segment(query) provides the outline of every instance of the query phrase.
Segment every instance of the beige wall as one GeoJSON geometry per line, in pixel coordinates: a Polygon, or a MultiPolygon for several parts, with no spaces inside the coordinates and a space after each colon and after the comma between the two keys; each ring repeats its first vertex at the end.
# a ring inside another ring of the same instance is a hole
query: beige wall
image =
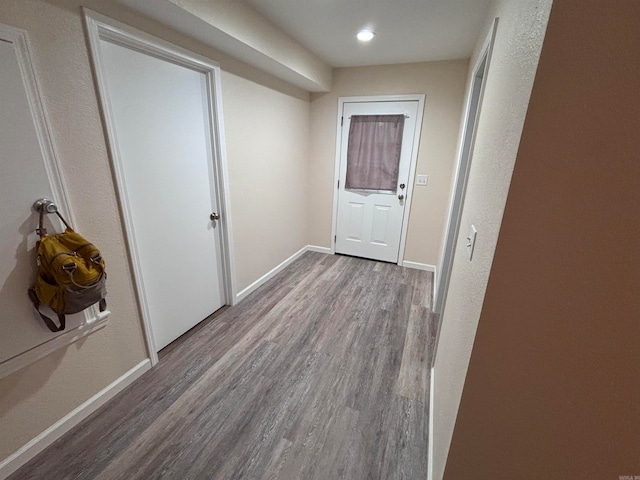
{"type": "MultiPolygon", "coordinates": [[[[477,129],[477,135],[460,226],[462,233],[468,232],[472,223],[478,230],[473,260],[469,262],[462,234],[456,247],[448,296],[442,319],[442,324],[435,363],[433,460],[435,480],[442,478],[482,305],[499,231],[514,164],[552,0],[495,0],[484,30],[487,34],[495,16],[500,17],[477,129]]],[[[477,57],[485,36],[479,39],[472,63],[477,57]]]]}
{"type": "Polygon", "coordinates": [[[636,478],[640,473],[640,230],[637,219],[640,208],[640,99],[638,92],[640,73],[640,4],[635,0],[555,0],[552,10],[514,170],[444,478],[547,480],[636,478]]]}
{"type": "Polygon", "coordinates": [[[332,225],[332,202],[335,189],[333,183],[334,175],[338,97],[347,96],[401,94],[426,94],[425,108],[418,157],[417,174],[429,174],[429,186],[414,188],[404,260],[434,265],[439,265],[446,219],[456,161],[456,143],[458,138],[468,60],[449,61],[335,69],[332,92],[325,94],[313,94],[311,105],[311,180],[309,193],[309,240],[311,244],[330,247],[332,225]]]}
{"type": "Polygon", "coordinates": [[[305,177],[308,139],[309,95],[154,22],[149,21],[109,0],[1,0],[0,22],[27,30],[32,41],[34,61],[58,154],[78,229],[101,247],[108,263],[109,279],[109,306],[113,313],[106,328],[29,366],[0,381],[0,460],[9,455],[147,357],[133,286],[119,211],[103,133],[83,29],[80,5],[86,6],[219,62],[223,70],[223,102],[227,117],[226,128],[234,221],[234,237],[236,244],[236,276],[241,289],[305,245],[306,219],[303,195],[305,188],[304,182],[292,182],[292,176],[305,177]]]}
{"type": "Polygon", "coordinates": [[[306,237],[307,225],[308,159],[310,105],[308,101],[267,89],[249,80],[224,71],[222,79],[224,114],[228,154],[234,240],[238,289],[243,289],[308,243],[306,237]]]}

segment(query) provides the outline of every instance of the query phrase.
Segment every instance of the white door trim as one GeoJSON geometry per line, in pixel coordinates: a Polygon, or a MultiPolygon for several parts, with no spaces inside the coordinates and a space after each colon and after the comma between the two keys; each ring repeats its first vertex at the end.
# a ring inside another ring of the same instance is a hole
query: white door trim
{"type": "Polygon", "coordinates": [[[338,181],[340,177],[340,159],[342,139],[342,124],[341,120],[344,103],[358,103],[414,101],[418,101],[418,110],[415,133],[412,144],[411,160],[406,195],[406,205],[403,218],[398,260],[398,266],[403,265],[405,247],[410,213],[417,160],[424,110],[425,94],[409,94],[407,95],[352,96],[338,98],[338,113],[336,123],[336,150],[334,166],[332,228],[330,243],[332,255],[336,253],[336,242],[338,211],[338,181]]]}
{"type": "MultiPolygon", "coordinates": [[[[446,300],[453,263],[466,191],[468,177],[472,160],[477,126],[480,115],[481,108],[498,22],[496,17],[482,47],[481,52],[471,70],[472,76],[469,85],[461,137],[460,137],[457,167],[450,204],[447,226],[443,242],[443,251],[440,263],[439,275],[437,283],[437,289],[434,301],[434,312],[442,314],[446,300]],[[482,83],[475,115],[473,119],[469,119],[473,100],[474,84],[481,73],[482,75],[482,83]],[[468,148],[464,148],[468,142],[468,148]]],[[[437,340],[434,348],[437,348],[437,340]]]]}
{"type": "Polygon", "coordinates": [[[235,303],[236,289],[232,235],[229,185],[227,169],[225,139],[223,121],[220,69],[218,64],[146,33],[85,8],[83,8],[95,77],[98,89],[120,203],[123,215],[126,237],[138,299],[140,305],[149,357],[154,366],[158,361],[145,291],[130,207],[125,180],[122,159],[118,146],[114,117],[111,110],[105,72],[101,55],[100,44],[101,39],[145,53],[204,74],[207,78],[209,103],[209,114],[212,127],[212,154],[216,183],[215,188],[220,217],[221,241],[225,303],[231,305],[235,303]]]}

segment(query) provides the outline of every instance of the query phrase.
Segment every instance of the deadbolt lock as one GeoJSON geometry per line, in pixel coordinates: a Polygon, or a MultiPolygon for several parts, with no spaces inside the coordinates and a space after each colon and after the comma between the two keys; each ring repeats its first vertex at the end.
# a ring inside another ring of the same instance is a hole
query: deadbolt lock
{"type": "Polygon", "coordinates": [[[404,189],[405,188],[405,184],[403,183],[402,183],[399,185],[400,189],[404,189]]]}
{"type": "Polygon", "coordinates": [[[210,214],[210,220],[213,221],[218,220],[220,219],[220,215],[217,213],[214,212],[210,214]]]}

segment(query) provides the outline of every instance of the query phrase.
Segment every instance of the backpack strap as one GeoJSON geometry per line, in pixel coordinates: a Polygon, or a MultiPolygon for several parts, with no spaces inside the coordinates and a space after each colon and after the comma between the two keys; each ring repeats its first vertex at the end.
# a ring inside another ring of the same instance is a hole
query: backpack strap
{"type": "MultiPolygon", "coordinates": [[[[41,239],[47,235],[47,231],[44,225],[44,220],[45,210],[42,206],[39,210],[39,224],[36,230],[37,233],[41,239]]],[[[56,208],[55,213],[66,227],[71,230],[73,230],[69,224],[56,208]]]]}
{"type": "Polygon", "coordinates": [[[66,319],[64,314],[58,314],[58,319],[60,323],[60,326],[56,325],[53,320],[39,311],[40,303],[34,288],[30,288],[28,291],[28,294],[33,304],[35,309],[49,329],[53,332],[57,332],[65,330],[66,325],[66,319]]]}
{"type": "Polygon", "coordinates": [[[44,226],[44,208],[40,208],[39,211],[39,225],[36,231],[40,238],[41,239],[47,235],[47,231],[45,227],[44,226]]]}
{"type": "Polygon", "coordinates": [[[56,210],[56,214],[66,227],[67,228],[70,230],[73,230],[69,224],[60,213],[60,212],[56,210]]]}

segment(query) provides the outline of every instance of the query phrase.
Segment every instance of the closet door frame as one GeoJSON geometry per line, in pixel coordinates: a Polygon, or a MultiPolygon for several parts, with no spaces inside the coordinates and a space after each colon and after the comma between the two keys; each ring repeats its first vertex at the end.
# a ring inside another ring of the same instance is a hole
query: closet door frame
{"type": "Polygon", "coordinates": [[[148,305],[145,297],[141,265],[138,257],[132,217],[127,196],[121,159],[118,150],[114,116],[111,111],[105,70],[101,59],[100,41],[104,40],[145,53],[201,73],[207,78],[209,120],[212,127],[212,156],[216,182],[214,186],[220,216],[222,265],[225,303],[232,306],[236,301],[236,289],[232,234],[229,185],[223,119],[221,85],[221,72],[219,64],[170,43],[83,7],[84,16],[94,74],[101,103],[103,119],[107,135],[114,176],[116,180],[130,258],[133,270],[137,296],[141,310],[148,352],[152,365],[158,364],[158,357],[153,337],[148,305]]]}

